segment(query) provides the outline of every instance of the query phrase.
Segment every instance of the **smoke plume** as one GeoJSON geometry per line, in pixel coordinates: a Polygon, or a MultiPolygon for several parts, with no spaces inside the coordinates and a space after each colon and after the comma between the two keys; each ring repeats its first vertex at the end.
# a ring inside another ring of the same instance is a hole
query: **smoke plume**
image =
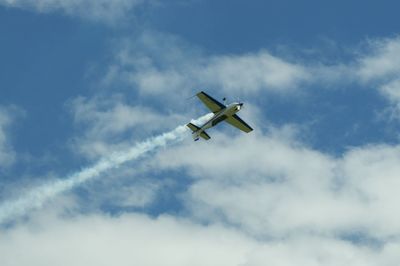
{"type": "MultiPolygon", "coordinates": [[[[0,205],[0,224],[10,221],[18,217],[27,214],[30,210],[41,208],[49,199],[53,198],[61,193],[80,185],[83,183],[96,178],[106,171],[115,168],[128,161],[134,160],[143,155],[158,148],[183,140],[188,130],[183,124],[173,130],[155,137],[150,138],[137,144],[131,148],[125,151],[116,152],[107,157],[100,160],[93,165],[83,169],[63,179],[56,180],[37,187],[17,199],[8,201],[0,205]]],[[[208,114],[191,122],[196,123],[202,123],[209,118],[213,114],[208,114]]]]}

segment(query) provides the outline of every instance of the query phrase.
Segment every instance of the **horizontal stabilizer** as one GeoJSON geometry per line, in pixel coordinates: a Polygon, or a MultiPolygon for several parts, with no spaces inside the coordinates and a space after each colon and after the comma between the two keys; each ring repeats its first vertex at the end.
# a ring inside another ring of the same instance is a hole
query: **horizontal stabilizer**
{"type": "Polygon", "coordinates": [[[200,128],[197,126],[191,123],[188,123],[187,126],[188,127],[194,132],[198,131],[200,128]]]}
{"type": "Polygon", "coordinates": [[[202,133],[201,131],[200,137],[201,137],[206,140],[209,140],[210,138],[210,137],[204,130],[202,133]]]}
{"type": "Polygon", "coordinates": [[[202,129],[201,128],[191,123],[188,123],[187,126],[188,127],[193,131],[193,137],[195,141],[199,139],[200,136],[202,138],[209,141],[210,137],[205,131],[198,131],[202,129]]]}

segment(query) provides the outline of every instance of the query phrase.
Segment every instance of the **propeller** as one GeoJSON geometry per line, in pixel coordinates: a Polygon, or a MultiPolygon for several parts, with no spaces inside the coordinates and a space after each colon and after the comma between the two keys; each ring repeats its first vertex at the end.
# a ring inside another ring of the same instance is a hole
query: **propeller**
{"type": "MultiPolygon", "coordinates": [[[[240,108],[244,107],[243,106],[243,102],[241,102],[237,97],[236,102],[237,103],[240,105],[240,108]]],[[[226,101],[227,99],[225,96],[222,100],[225,105],[226,105],[226,101]]]]}

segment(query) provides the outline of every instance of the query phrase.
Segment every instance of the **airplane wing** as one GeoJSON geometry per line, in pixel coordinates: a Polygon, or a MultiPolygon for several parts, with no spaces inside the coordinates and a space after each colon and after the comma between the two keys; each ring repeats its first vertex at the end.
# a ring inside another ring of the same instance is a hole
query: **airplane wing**
{"type": "Polygon", "coordinates": [[[233,115],[228,117],[225,121],[231,125],[247,133],[252,131],[253,129],[238,116],[235,114],[233,115]]]}
{"type": "Polygon", "coordinates": [[[219,102],[204,92],[202,91],[196,94],[199,99],[214,113],[215,113],[227,107],[223,104],[219,102]]]}

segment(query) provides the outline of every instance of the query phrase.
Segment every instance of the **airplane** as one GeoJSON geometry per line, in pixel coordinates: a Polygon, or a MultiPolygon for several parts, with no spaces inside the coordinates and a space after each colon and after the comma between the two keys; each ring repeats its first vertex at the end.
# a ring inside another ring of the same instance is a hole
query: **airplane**
{"type": "Polygon", "coordinates": [[[210,137],[205,130],[213,127],[223,121],[225,121],[231,125],[247,133],[252,131],[253,129],[247,124],[236,114],[242,107],[244,103],[236,102],[232,103],[228,105],[221,103],[213,98],[203,91],[200,92],[195,95],[214,113],[214,116],[202,125],[201,126],[197,126],[192,123],[188,123],[187,126],[192,130],[192,134],[194,141],[198,141],[200,137],[206,140],[210,140],[210,137]]]}

